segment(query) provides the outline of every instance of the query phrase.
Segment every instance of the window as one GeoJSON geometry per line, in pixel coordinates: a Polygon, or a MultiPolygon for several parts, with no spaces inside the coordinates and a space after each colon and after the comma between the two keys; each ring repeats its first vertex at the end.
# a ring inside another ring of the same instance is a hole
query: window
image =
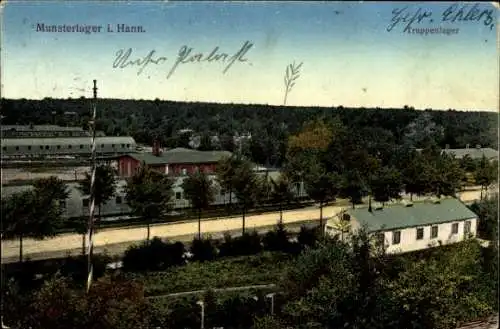
{"type": "Polygon", "coordinates": [[[43,150],[43,146],[41,145],[40,144],[40,149],[43,150]]]}
{"type": "Polygon", "coordinates": [[[464,227],[464,234],[470,234],[471,232],[471,221],[466,221],[464,227]]]}
{"type": "Polygon", "coordinates": [[[418,240],[422,240],[424,236],[424,228],[417,228],[416,235],[416,239],[418,240]]]}
{"type": "Polygon", "coordinates": [[[111,147],[114,148],[115,148],[115,144],[112,144],[111,147]]]}
{"type": "Polygon", "coordinates": [[[431,229],[431,238],[437,238],[438,234],[438,226],[432,226],[431,229]]]}
{"type": "Polygon", "coordinates": [[[122,202],[122,197],[121,196],[117,196],[116,199],[116,204],[121,204],[122,202]]]}
{"type": "Polygon", "coordinates": [[[16,151],[20,150],[19,149],[19,146],[16,146],[16,151]]]}
{"type": "Polygon", "coordinates": [[[89,207],[89,200],[88,198],[84,198],[82,201],[83,208],[84,207],[89,207]]]}
{"type": "Polygon", "coordinates": [[[452,234],[456,234],[458,233],[459,225],[458,223],[453,223],[452,226],[452,234]]]}
{"type": "Polygon", "coordinates": [[[124,148],[125,148],[125,144],[121,144],[121,147],[124,148]]]}
{"type": "Polygon", "coordinates": [[[176,192],[175,195],[176,200],[180,200],[182,195],[182,193],[180,192],[176,192]]]}
{"type": "Polygon", "coordinates": [[[60,149],[60,145],[57,145],[57,149],[60,149]]]}
{"type": "Polygon", "coordinates": [[[80,145],[80,149],[83,149],[83,145],[80,145]]]}
{"type": "Polygon", "coordinates": [[[399,244],[400,243],[401,233],[400,231],[394,231],[392,237],[392,242],[395,246],[395,244],[399,244]]]}
{"type": "Polygon", "coordinates": [[[72,145],[68,145],[68,148],[71,149],[72,147],[72,145]]]}
{"type": "Polygon", "coordinates": [[[126,147],[129,148],[130,148],[130,144],[126,144],[126,147]]]}
{"type": "Polygon", "coordinates": [[[26,147],[29,149],[27,150],[31,150],[31,146],[26,147]]]}
{"type": "Polygon", "coordinates": [[[101,144],[101,148],[104,148],[104,144],[101,144]]]}
{"type": "Polygon", "coordinates": [[[8,148],[4,146],[2,149],[4,150],[2,151],[6,151],[7,149],[8,148]]]}
{"type": "Polygon", "coordinates": [[[48,144],[47,146],[46,144],[45,149],[48,150],[49,148],[48,144]]]}

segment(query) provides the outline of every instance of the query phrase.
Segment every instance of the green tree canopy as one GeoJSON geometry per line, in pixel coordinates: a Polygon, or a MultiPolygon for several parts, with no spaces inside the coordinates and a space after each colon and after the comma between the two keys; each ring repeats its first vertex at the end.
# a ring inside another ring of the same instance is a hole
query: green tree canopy
{"type": "Polygon", "coordinates": [[[144,163],[138,172],[129,179],[125,188],[126,198],[127,203],[130,207],[135,215],[139,216],[145,220],[147,224],[147,241],[149,241],[150,235],[150,224],[155,220],[162,219],[171,208],[172,190],[173,183],[168,177],[160,173],[150,169],[144,163]]]}

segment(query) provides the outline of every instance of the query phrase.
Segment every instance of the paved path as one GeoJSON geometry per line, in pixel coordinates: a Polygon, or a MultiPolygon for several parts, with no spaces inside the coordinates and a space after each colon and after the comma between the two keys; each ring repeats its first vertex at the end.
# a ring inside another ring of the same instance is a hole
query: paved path
{"type": "MultiPolygon", "coordinates": [[[[81,249],[82,243],[82,235],[74,234],[64,234],[52,239],[40,240],[25,239],[23,242],[23,253],[25,257],[42,252],[47,253],[68,250],[66,251],[81,249]]],[[[94,246],[98,248],[113,245],[137,242],[146,238],[146,228],[133,228],[105,229],[94,235],[94,246]]],[[[164,238],[172,238],[182,236],[194,236],[198,230],[198,225],[196,220],[191,222],[159,224],[151,227],[151,237],[157,236],[164,238]]],[[[202,233],[216,234],[227,231],[241,229],[242,225],[242,221],[241,217],[235,217],[231,218],[223,218],[209,219],[202,221],[202,233]]],[[[319,220],[319,211],[318,207],[311,207],[303,209],[283,211],[283,221],[287,224],[306,221],[319,220]]],[[[251,230],[261,227],[275,225],[280,217],[278,212],[247,216],[246,221],[246,229],[251,230]]],[[[16,239],[15,240],[2,241],[2,259],[16,257],[19,252],[19,243],[16,239]]],[[[333,216],[346,207],[332,206],[328,206],[323,208],[323,215],[325,218],[333,216]]],[[[461,199],[466,202],[479,199],[479,191],[466,191],[461,194],[461,199]]]]}
{"type": "MultiPolygon", "coordinates": [[[[51,252],[63,250],[68,250],[81,248],[82,244],[82,235],[72,234],[65,234],[52,239],[48,239],[39,241],[26,238],[23,242],[23,253],[25,257],[35,253],[44,252],[51,252]]],[[[127,228],[103,230],[94,235],[94,245],[96,247],[128,242],[134,242],[146,239],[146,228],[139,228],[127,228]]],[[[162,224],[156,225],[151,227],[151,237],[157,236],[164,238],[169,238],[187,235],[196,235],[198,230],[198,224],[196,220],[192,222],[162,224]]],[[[233,217],[235,218],[211,219],[202,221],[201,229],[203,233],[218,233],[242,228],[242,221],[241,217],[233,217]]],[[[283,219],[285,223],[291,223],[319,219],[319,209],[301,209],[286,211],[283,214],[283,219]]],[[[275,225],[279,219],[279,213],[269,213],[251,216],[247,216],[246,221],[246,227],[248,231],[258,227],[275,225]]],[[[17,256],[19,252],[19,241],[2,241],[2,258],[6,258],[17,256]]],[[[332,206],[324,208],[323,213],[325,217],[332,216],[341,209],[339,207],[332,206]]]]}

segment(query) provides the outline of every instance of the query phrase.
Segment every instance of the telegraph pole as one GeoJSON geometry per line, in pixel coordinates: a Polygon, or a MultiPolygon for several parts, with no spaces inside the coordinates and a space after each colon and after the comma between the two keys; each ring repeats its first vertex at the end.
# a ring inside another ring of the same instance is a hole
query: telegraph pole
{"type": "Polygon", "coordinates": [[[96,164],[96,145],[95,141],[96,129],[96,114],[97,92],[96,80],[93,80],[93,86],[92,119],[90,123],[91,134],[92,138],[92,153],[91,157],[92,169],[90,187],[90,207],[89,211],[88,232],[88,269],[87,288],[87,292],[89,292],[92,281],[93,275],[93,267],[92,263],[93,249],[93,238],[94,224],[95,202],[95,186],[96,164]]]}

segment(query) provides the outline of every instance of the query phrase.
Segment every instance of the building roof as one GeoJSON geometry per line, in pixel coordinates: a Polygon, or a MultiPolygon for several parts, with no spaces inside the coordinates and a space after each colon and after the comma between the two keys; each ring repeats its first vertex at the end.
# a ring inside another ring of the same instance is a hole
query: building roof
{"type": "Polygon", "coordinates": [[[2,130],[7,131],[5,130],[27,131],[83,131],[83,128],[79,127],[64,127],[56,125],[32,125],[34,126],[26,125],[2,125],[2,130]]]}
{"type": "Polygon", "coordinates": [[[470,210],[467,206],[457,199],[453,198],[440,199],[440,203],[435,203],[428,201],[416,203],[409,207],[402,204],[387,206],[380,210],[373,209],[370,213],[367,208],[361,208],[348,210],[347,212],[362,225],[366,225],[369,232],[384,230],[402,229],[406,228],[436,224],[468,219],[477,218],[476,214],[470,210]]]}
{"type": "Polygon", "coordinates": [[[491,148],[465,148],[461,149],[443,149],[443,152],[450,154],[454,154],[456,158],[462,158],[466,156],[467,154],[470,158],[475,159],[479,159],[483,157],[483,155],[487,158],[489,159],[494,158],[498,158],[499,154],[500,153],[496,150],[491,148]]]}
{"type": "MultiPolygon", "coordinates": [[[[9,147],[10,146],[20,146],[43,145],[87,145],[91,144],[91,137],[57,137],[55,138],[7,138],[1,140],[1,145],[9,147]]],[[[135,144],[134,138],[127,136],[123,136],[113,137],[109,136],[107,137],[96,137],[96,144],[135,144]]]]}
{"type": "Polygon", "coordinates": [[[231,156],[231,152],[223,151],[200,151],[182,148],[176,148],[164,152],[157,156],[156,156],[151,153],[127,154],[129,156],[139,161],[150,165],[191,163],[211,163],[220,161],[221,158],[231,156]]]}

